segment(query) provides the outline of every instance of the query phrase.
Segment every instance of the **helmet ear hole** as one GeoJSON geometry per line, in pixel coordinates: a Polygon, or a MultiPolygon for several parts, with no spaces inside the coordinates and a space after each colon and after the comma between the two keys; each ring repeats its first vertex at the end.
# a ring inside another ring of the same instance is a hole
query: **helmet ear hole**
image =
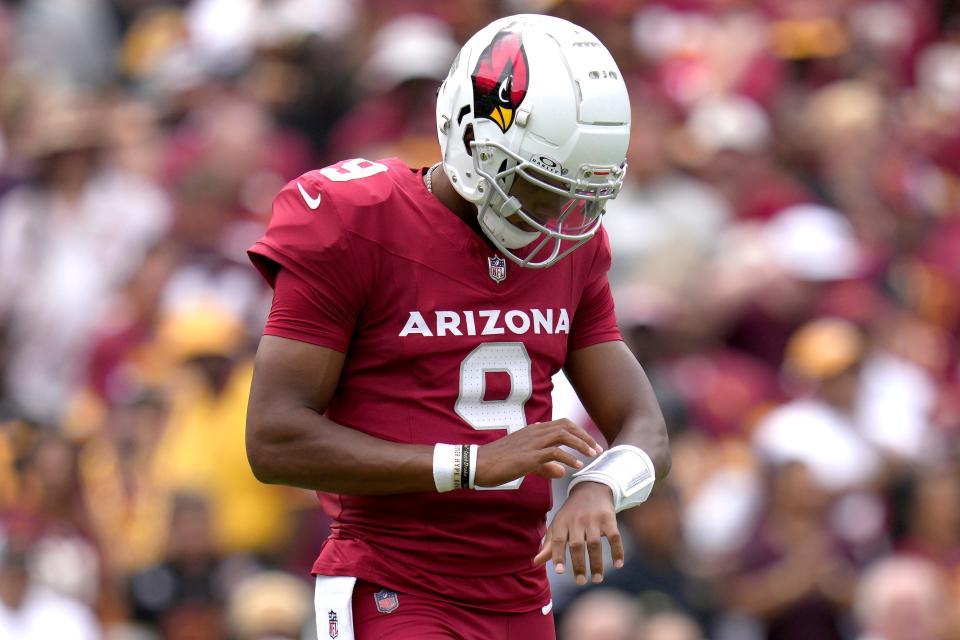
{"type": "Polygon", "coordinates": [[[468,124],[465,129],[463,137],[464,146],[467,154],[472,157],[472,151],[471,142],[475,140],[473,126],[472,124],[468,124]]]}

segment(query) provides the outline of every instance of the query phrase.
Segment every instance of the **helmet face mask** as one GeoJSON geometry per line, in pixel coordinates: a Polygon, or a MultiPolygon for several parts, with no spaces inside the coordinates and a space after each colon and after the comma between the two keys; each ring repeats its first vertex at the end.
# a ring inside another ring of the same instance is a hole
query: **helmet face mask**
{"type": "Polygon", "coordinates": [[[629,98],[612,56],[592,34],[566,21],[548,16],[524,15],[500,19],[479,32],[463,46],[438,94],[437,119],[444,169],[458,195],[475,204],[481,229],[502,253],[520,266],[546,268],[591,239],[599,229],[606,202],[618,195],[626,169],[624,158],[629,137],[629,98]]]}
{"type": "Polygon", "coordinates": [[[571,178],[555,174],[514,153],[499,143],[491,141],[477,142],[472,142],[474,171],[485,181],[481,188],[487,195],[477,204],[480,226],[497,247],[519,265],[534,268],[550,266],[592,238],[600,227],[606,201],[614,198],[619,192],[625,167],[582,167],[579,176],[571,178]],[[557,204],[553,207],[525,207],[526,196],[514,192],[522,190],[528,194],[539,188],[548,194],[545,198],[532,197],[531,201],[545,200],[557,204]],[[509,158],[502,170],[493,173],[483,160],[502,156],[509,158]],[[511,234],[511,229],[500,225],[509,225],[518,229],[521,235],[511,234]],[[510,243],[510,237],[517,237],[516,241],[510,243]],[[509,237],[503,237],[504,228],[509,237]]]}

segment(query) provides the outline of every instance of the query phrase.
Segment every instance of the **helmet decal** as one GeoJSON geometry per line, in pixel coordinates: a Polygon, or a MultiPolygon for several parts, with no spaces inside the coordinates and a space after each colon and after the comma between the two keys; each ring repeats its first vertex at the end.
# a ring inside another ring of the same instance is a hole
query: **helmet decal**
{"type": "Polygon", "coordinates": [[[530,162],[534,165],[548,172],[559,175],[565,175],[568,173],[568,169],[564,168],[558,161],[548,156],[539,154],[535,154],[530,157],[530,162]]]}
{"type": "Polygon", "coordinates": [[[462,47],[438,93],[435,122],[444,170],[454,190],[476,208],[479,228],[504,259],[525,268],[547,268],[593,238],[602,225],[604,206],[620,192],[626,167],[624,160],[629,143],[631,109],[626,85],[609,50],[584,29],[563,19],[545,15],[525,14],[498,19],[472,36],[462,47]],[[528,191],[512,190],[514,184],[530,186],[535,197],[542,191],[548,196],[524,198],[528,191]],[[595,81],[589,76],[593,69],[608,70],[608,79],[595,81]],[[532,109],[539,114],[530,119],[532,109]]]}
{"type": "Polygon", "coordinates": [[[526,95],[528,86],[528,64],[520,33],[504,30],[497,33],[491,42],[480,55],[472,77],[474,100],[474,117],[493,120],[503,132],[507,132],[514,120],[514,114],[526,95]]]}

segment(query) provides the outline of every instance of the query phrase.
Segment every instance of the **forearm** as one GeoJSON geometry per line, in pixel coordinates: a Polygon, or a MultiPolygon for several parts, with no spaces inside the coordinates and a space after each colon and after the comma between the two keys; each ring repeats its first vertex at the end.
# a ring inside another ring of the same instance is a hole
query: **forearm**
{"type": "Polygon", "coordinates": [[[611,446],[630,445],[640,448],[651,458],[658,480],[669,473],[671,463],[670,448],[665,422],[652,388],[642,368],[623,343],[618,341],[600,344],[574,352],[568,361],[566,372],[589,414],[611,446]]]}
{"type": "MultiPolygon", "coordinates": [[[[337,387],[345,354],[326,348],[268,335],[261,338],[247,410],[246,446],[249,461],[256,478],[266,483],[287,485],[341,494],[374,495],[437,491],[473,484],[483,487],[495,487],[533,472],[553,479],[564,475],[563,465],[578,468],[581,464],[564,446],[589,456],[596,455],[598,447],[594,439],[581,428],[567,420],[557,420],[526,427],[468,452],[452,447],[447,451],[441,450],[434,470],[434,446],[391,442],[333,422],[324,415],[337,387]]],[[[446,444],[456,445],[465,443],[453,441],[446,444]]]]}
{"type": "Polygon", "coordinates": [[[533,473],[550,478],[564,476],[563,464],[577,469],[581,464],[565,447],[569,447],[585,455],[595,456],[600,447],[591,436],[580,427],[564,419],[531,425],[474,449],[475,453],[464,453],[462,469],[454,453],[447,468],[443,463],[444,450],[439,451],[438,468],[434,468],[434,446],[390,442],[335,423],[308,407],[284,412],[269,412],[269,415],[285,415],[283,420],[266,421],[256,418],[257,412],[248,413],[247,442],[248,457],[256,477],[266,483],[281,484],[340,494],[373,495],[436,491],[446,472],[449,482],[441,482],[441,491],[463,486],[496,487],[533,473]],[[465,463],[468,456],[474,469],[465,463]]]}
{"type": "Polygon", "coordinates": [[[248,419],[247,450],[252,469],[257,478],[265,483],[286,485],[326,492],[357,495],[376,495],[436,491],[433,475],[433,446],[395,443],[377,438],[351,428],[340,425],[311,409],[305,408],[286,412],[281,420],[272,421],[248,419]]]}
{"type": "Polygon", "coordinates": [[[667,476],[671,467],[671,456],[669,442],[665,425],[662,417],[651,415],[644,412],[632,415],[625,421],[619,432],[610,443],[611,446],[624,445],[630,445],[640,448],[649,455],[654,465],[658,480],[667,476]]]}

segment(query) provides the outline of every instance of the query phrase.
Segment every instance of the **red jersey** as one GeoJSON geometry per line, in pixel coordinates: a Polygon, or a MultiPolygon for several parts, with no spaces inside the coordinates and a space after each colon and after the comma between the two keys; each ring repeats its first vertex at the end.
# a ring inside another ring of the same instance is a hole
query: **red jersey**
{"type": "MultiPolygon", "coordinates": [[[[551,420],[551,377],[561,369],[570,351],[601,342],[620,339],[606,273],[610,264],[609,244],[603,232],[549,269],[524,269],[500,257],[488,243],[425,189],[421,174],[392,159],[379,162],[352,160],[305,174],[287,185],[276,198],[268,232],[250,250],[251,259],[276,292],[265,333],[331,348],[347,354],[341,379],[326,413],[331,420],[379,438],[400,443],[485,444],[529,424],[551,420]]],[[[550,598],[545,568],[531,565],[545,530],[545,515],[552,505],[549,480],[532,474],[501,488],[380,496],[318,494],[334,525],[312,569],[315,574],[353,576],[402,591],[497,611],[524,612],[543,606],[550,598]]]]}

